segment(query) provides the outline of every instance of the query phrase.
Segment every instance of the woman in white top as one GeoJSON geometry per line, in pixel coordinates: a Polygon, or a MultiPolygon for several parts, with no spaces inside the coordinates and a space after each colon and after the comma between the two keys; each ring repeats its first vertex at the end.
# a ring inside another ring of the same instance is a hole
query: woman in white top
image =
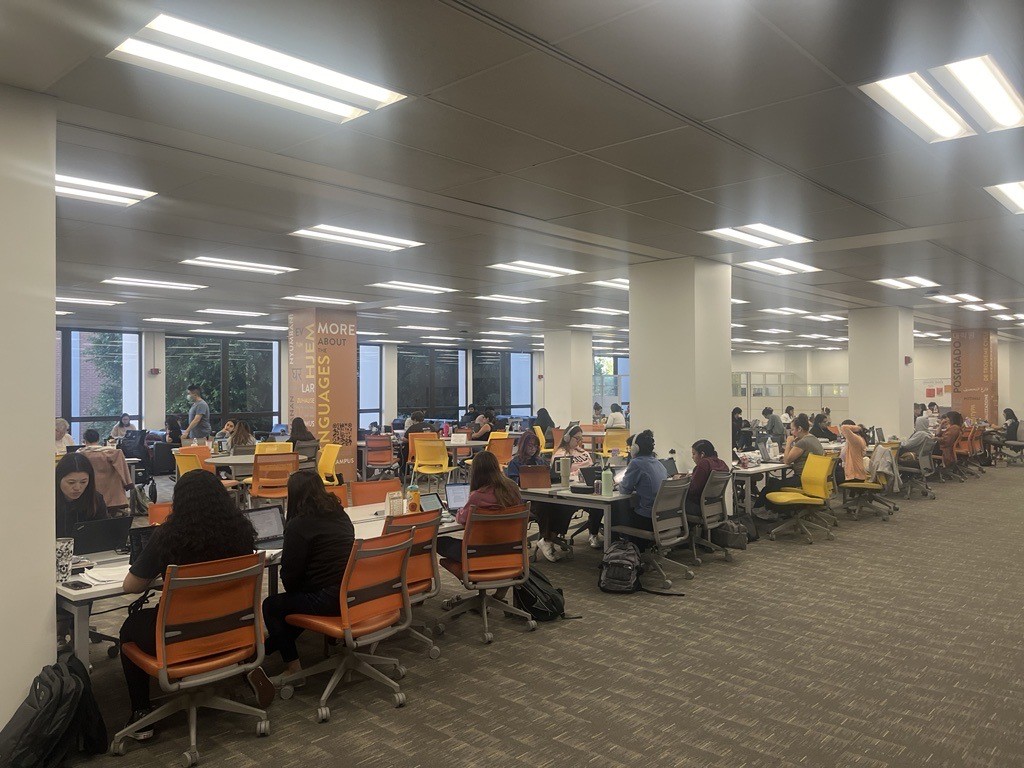
{"type": "Polygon", "coordinates": [[[135,428],[128,413],[122,413],[118,422],[111,430],[110,437],[115,438],[123,438],[128,431],[136,429],[135,428]]]}
{"type": "Polygon", "coordinates": [[[787,406],[784,411],[780,418],[781,418],[782,423],[788,427],[791,423],[795,417],[795,408],[792,406],[787,406]]]}
{"type": "Polygon", "coordinates": [[[610,407],[610,413],[607,418],[605,424],[606,429],[627,429],[625,417],[621,407],[618,403],[613,403],[610,407]]]}
{"type": "Polygon", "coordinates": [[[65,454],[67,446],[75,445],[73,438],[69,435],[70,423],[60,417],[55,420],[55,454],[65,454]]]}

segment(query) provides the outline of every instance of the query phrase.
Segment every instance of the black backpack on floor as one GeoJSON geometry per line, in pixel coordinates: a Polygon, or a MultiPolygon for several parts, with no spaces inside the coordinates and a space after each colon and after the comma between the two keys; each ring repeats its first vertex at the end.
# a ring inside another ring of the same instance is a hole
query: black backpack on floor
{"type": "Polygon", "coordinates": [[[625,594],[637,592],[666,596],[685,596],[684,592],[675,592],[644,587],[640,578],[644,571],[639,549],[633,541],[617,540],[612,542],[605,553],[599,566],[599,576],[598,585],[602,592],[625,594]]]}
{"type": "Polygon", "coordinates": [[[578,616],[566,616],[564,609],[565,603],[562,589],[554,587],[544,574],[532,566],[527,580],[522,584],[513,587],[513,606],[528,612],[537,622],[545,622],[557,619],[582,618],[578,616]]]}

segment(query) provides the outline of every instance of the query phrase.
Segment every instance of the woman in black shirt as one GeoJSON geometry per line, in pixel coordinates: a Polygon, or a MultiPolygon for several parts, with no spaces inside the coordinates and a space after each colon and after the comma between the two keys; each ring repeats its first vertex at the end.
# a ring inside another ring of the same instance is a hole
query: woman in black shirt
{"type": "Polygon", "coordinates": [[[828,415],[823,412],[815,416],[809,433],[821,440],[831,441],[836,439],[836,435],[829,430],[827,425],[828,419],[828,415]]]}
{"type": "MultiPolygon", "coordinates": [[[[250,554],[254,551],[256,535],[251,523],[239,510],[217,476],[201,469],[182,474],[175,484],[172,502],[172,512],[165,523],[157,528],[124,580],[123,587],[126,593],[142,593],[147,591],[152,581],[163,576],[169,564],[182,565],[216,560],[250,554]]],[[[121,627],[120,640],[122,644],[133,642],[145,653],[156,654],[157,607],[140,609],[130,614],[121,627]]],[[[122,653],[121,660],[131,702],[130,725],[150,712],[149,675],[122,653]]],[[[152,728],[135,733],[133,738],[144,741],[153,735],[152,728]]]]}
{"type": "Polygon", "coordinates": [[[338,498],[327,492],[319,475],[313,472],[304,471],[292,474],[288,483],[287,523],[285,528],[280,575],[286,592],[268,596],[263,603],[264,622],[269,635],[265,645],[266,655],[280,651],[287,675],[299,672],[301,668],[296,642],[303,629],[287,624],[286,617],[291,614],[340,615],[339,595],[341,582],[354,542],[354,527],[338,498]]]}
{"type": "Polygon", "coordinates": [[[56,501],[55,505],[56,521],[56,534],[57,538],[72,537],[76,523],[93,520],[104,519],[108,516],[104,498],[97,492],[93,465],[86,457],[76,452],[62,457],[55,469],[56,501]]]}

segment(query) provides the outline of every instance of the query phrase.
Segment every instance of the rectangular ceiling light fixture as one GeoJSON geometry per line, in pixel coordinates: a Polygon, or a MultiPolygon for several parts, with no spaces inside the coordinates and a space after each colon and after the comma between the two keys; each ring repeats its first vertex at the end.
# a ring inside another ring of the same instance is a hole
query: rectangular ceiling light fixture
{"type": "Polygon", "coordinates": [[[764,261],[754,261],[736,264],[735,266],[754,270],[767,273],[776,276],[784,276],[796,274],[807,274],[821,271],[820,269],[788,259],[782,258],[777,258],[764,261]]]}
{"type": "Polygon", "coordinates": [[[56,297],[55,300],[58,303],[85,305],[94,306],[112,306],[124,304],[125,302],[121,301],[97,299],[76,298],[62,297],[56,297]]]}
{"type": "Polygon", "coordinates": [[[410,325],[397,326],[399,329],[435,332],[443,332],[448,330],[447,328],[430,326],[410,325]]]}
{"type": "Polygon", "coordinates": [[[998,314],[994,315],[994,319],[1002,321],[1012,321],[1015,319],[1013,315],[1005,314],[998,314]]]}
{"type": "Polygon", "coordinates": [[[197,313],[232,317],[253,318],[266,316],[267,313],[251,311],[207,308],[208,309],[197,310],[197,313]]]}
{"type": "Polygon", "coordinates": [[[823,322],[832,322],[845,320],[842,317],[828,314],[823,314],[821,315],[806,315],[802,317],[802,319],[823,322]]]}
{"type": "Polygon", "coordinates": [[[761,345],[773,345],[771,346],[781,345],[781,342],[771,341],[754,340],[750,343],[761,345]]]}
{"type": "Polygon", "coordinates": [[[927,288],[938,287],[939,284],[927,279],[915,276],[909,276],[901,278],[882,278],[870,282],[899,290],[904,290],[916,288],[927,288]]]}
{"type": "Polygon", "coordinates": [[[482,335],[505,336],[520,336],[525,335],[521,333],[501,331],[497,331],[487,330],[478,332],[482,335]]]}
{"type": "Polygon", "coordinates": [[[943,295],[940,294],[936,295],[927,296],[928,299],[941,303],[950,304],[956,304],[960,303],[960,299],[947,295],[943,295]]]}
{"type": "Polygon", "coordinates": [[[1008,308],[1004,306],[997,303],[986,303],[982,306],[989,310],[996,311],[1006,311],[1008,308]]]}
{"type": "Polygon", "coordinates": [[[426,335],[421,337],[421,338],[425,340],[446,341],[458,341],[462,340],[462,337],[457,337],[438,335],[426,335]]]}
{"type": "Polygon", "coordinates": [[[1018,181],[985,187],[984,189],[1001,203],[1005,207],[1012,212],[1016,214],[1024,213],[1024,181],[1018,181]]]}
{"type": "Polygon", "coordinates": [[[962,309],[974,312],[983,312],[987,310],[984,306],[975,304],[965,304],[961,306],[962,309]]]}
{"type": "Polygon", "coordinates": [[[814,346],[810,344],[788,344],[787,347],[789,348],[804,349],[811,348],[814,346]]]}
{"type": "Polygon", "coordinates": [[[977,303],[982,302],[982,299],[971,294],[963,293],[959,293],[952,296],[962,302],[977,303]]]}
{"type": "Polygon", "coordinates": [[[114,277],[102,281],[103,283],[117,285],[185,291],[192,291],[206,288],[207,286],[198,284],[182,283],[166,281],[124,277],[114,277]]]}
{"type": "Polygon", "coordinates": [[[767,248],[813,242],[809,238],[761,223],[755,223],[738,227],[719,228],[702,232],[709,236],[759,248],[767,248]]]}
{"type": "Polygon", "coordinates": [[[791,316],[796,315],[808,315],[809,313],[804,310],[786,307],[761,309],[760,312],[779,315],[787,315],[791,316]]]}
{"type": "Polygon", "coordinates": [[[1024,105],[1019,95],[991,55],[987,55],[951,63],[928,71],[938,81],[985,131],[992,132],[1015,128],[1024,125],[1024,105]]]}
{"type": "Polygon", "coordinates": [[[428,342],[423,342],[422,346],[441,347],[453,347],[457,345],[449,342],[436,342],[426,341],[428,342]]]}
{"type": "Polygon", "coordinates": [[[294,295],[282,297],[283,300],[298,301],[303,302],[325,304],[346,306],[364,303],[360,301],[310,295],[298,294],[300,295],[294,295]]]}
{"type": "Polygon", "coordinates": [[[453,289],[431,285],[392,280],[392,281],[371,284],[367,287],[374,287],[389,288],[397,290],[436,295],[441,294],[459,292],[455,289],[453,289]]]}
{"type": "Polygon", "coordinates": [[[178,319],[155,317],[151,317],[147,318],[143,318],[143,322],[150,322],[172,324],[195,326],[200,325],[208,325],[212,323],[209,321],[199,321],[183,319],[178,319]]]}
{"type": "Polygon", "coordinates": [[[520,273],[534,276],[552,278],[582,274],[577,270],[559,267],[527,261],[518,260],[509,263],[489,265],[489,268],[520,273]]]}
{"type": "Polygon", "coordinates": [[[117,206],[128,207],[156,195],[156,192],[103,182],[57,174],[55,178],[55,191],[58,196],[98,202],[117,206]]]}
{"type": "Polygon", "coordinates": [[[945,141],[975,135],[975,131],[957,111],[941,98],[932,86],[920,73],[914,73],[888,78],[861,86],[863,92],[928,143],[945,141]]]}
{"type": "Polygon", "coordinates": [[[827,334],[799,334],[800,338],[819,339],[826,339],[828,338],[827,334]]]}
{"type": "Polygon", "coordinates": [[[415,241],[324,224],[320,224],[313,227],[292,232],[291,235],[383,251],[392,252],[414,247],[421,246],[425,243],[415,241]]]}
{"type": "MultiPolygon", "coordinates": [[[[357,330],[357,335],[374,336],[381,336],[386,335],[385,332],[370,331],[362,330],[357,330]]],[[[445,330],[443,329],[429,329],[432,330],[445,330]]]]}
{"type": "Polygon", "coordinates": [[[255,324],[243,324],[236,327],[243,329],[245,329],[285,332],[289,330],[288,326],[267,325],[255,324]]]}
{"type": "Polygon", "coordinates": [[[609,330],[614,330],[613,326],[593,324],[585,323],[580,324],[572,324],[568,326],[571,328],[575,328],[589,330],[600,330],[604,331],[609,330]]]}
{"type": "Polygon", "coordinates": [[[170,16],[162,14],[110,53],[109,57],[317,117],[343,123],[402,99],[404,95],[269,48],[170,16]]]}
{"type": "Polygon", "coordinates": [[[628,279],[624,278],[613,278],[615,279],[594,281],[587,284],[603,287],[628,291],[630,284],[628,279]]]}
{"type": "Polygon", "coordinates": [[[731,323],[731,327],[734,328],[742,328],[747,327],[746,325],[742,324],[735,323],[731,323]]]}
{"type": "Polygon", "coordinates": [[[743,353],[750,354],[764,354],[766,350],[742,350],[743,353]]]}
{"type": "Polygon", "coordinates": [[[207,256],[201,256],[185,260],[180,263],[190,265],[271,275],[279,275],[299,271],[295,268],[233,260],[207,256]]]}
{"type": "Polygon", "coordinates": [[[620,310],[611,308],[599,307],[577,309],[573,311],[579,312],[609,316],[621,316],[630,314],[627,310],[620,310]]]}
{"type": "Polygon", "coordinates": [[[225,335],[244,335],[244,331],[219,330],[205,329],[201,328],[199,329],[193,329],[189,332],[195,333],[225,335]]]}
{"type": "Polygon", "coordinates": [[[449,311],[451,310],[405,305],[386,306],[385,309],[399,311],[426,314],[438,314],[451,312],[449,311]]]}
{"type": "Polygon", "coordinates": [[[539,319],[510,316],[498,316],[488,318],[489,320],[516,323],[532,323],[541,322],[539,319]]]}
{"type": "Polygon", "coordinates": [[[841,347],[830,346],[828,347],[819,347],[818,349],[822,351],[838,351],[842,349],[841,347]]]}
{"type": "Polygon", "coordinates": [[[55,310],[55,316],[62,316],[73,315],[74,313],[69,311],[59,310],[55,310]]]}
{"type": "Polygon", "coordinates": [[[736,305],[747,304],[750,302],[745,300],[735,298],[731,298],[731,304],[736,305]]]}
{"type": "Polygon", "coordinates": [[[768,329],[758,329],[754,332],[760,333],[771,334],[783,334],[790,333],[790,331],[784,329],[770,328],[768,329]]]}
{"type": "Polygon", "coordinates": [[[497,294],[487,295],[476,296],[475,299],[504,303],[517,304],[521,305],[537,303],[542,303],[544,300],[497,294]]]}
{"type": "Polygon", "coordinates": [[[731,342],[738,343],[749,343],[754,340],[746,338],[740,337],[735,337],[731,338],[731,342]]]}

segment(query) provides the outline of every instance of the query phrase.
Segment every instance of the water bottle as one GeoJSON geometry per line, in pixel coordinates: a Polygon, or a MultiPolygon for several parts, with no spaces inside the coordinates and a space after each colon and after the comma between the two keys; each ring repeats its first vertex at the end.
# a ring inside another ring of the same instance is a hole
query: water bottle
{"type": "Polygon", "coordinates": [[[194,437],[193,436],[191,445],[194,446],[198,446],[198,442],[197,438],[194,437]]]}
{"type": "Polygon", "coordinates": [[[414,479],[407,488],[406,504],[407,514],[413,514],[420,511],[420,491],[414,479]]]}
{"type": "Polygon", "coordinates": [[[570,479],[572,462],[570,457],[561,457],[559,460],[559,466],[560,484],[566,486],[570,484],[570,479]]]}
{"type": "Polygon", "coordinates": [[[614,483],[613,474],[608,464],[605,464],[601,477],[601,492],[603,497],[609,498],[613,496],[614,492],[614,483]]]}
{"type": "Polygon", "coordinates": [[[769,458],[769,459],[774,457],[772,450],[773,445],[773,441],[771,437],[767,437],[765,442],[766,454],[769,458]]]}

